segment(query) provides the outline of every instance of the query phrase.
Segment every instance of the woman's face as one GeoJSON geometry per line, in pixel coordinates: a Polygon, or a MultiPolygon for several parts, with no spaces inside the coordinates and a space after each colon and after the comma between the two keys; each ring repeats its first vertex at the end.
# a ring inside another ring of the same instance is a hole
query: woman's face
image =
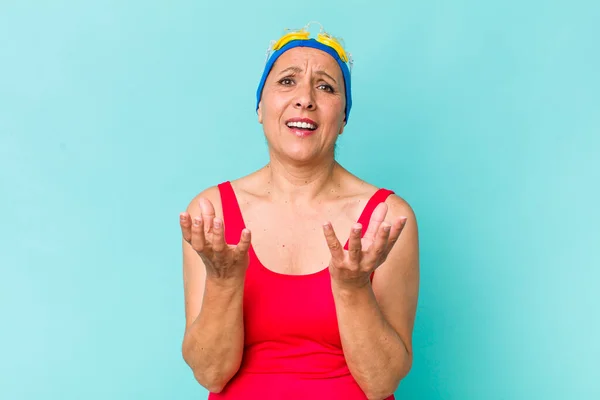
{"type": "Polygon", "coordinates": [[[338,135],[343,132],[345,113],[345,97],[343,75],[337,63],[330,55],[317,49],[302,47],[297,47],[287,51],[278,58],[266,80],[258,110],[258,118],[263,127],[270,149],[278,155],[300,162],[306,162],[333,155],[334,148],[338,135]]]}

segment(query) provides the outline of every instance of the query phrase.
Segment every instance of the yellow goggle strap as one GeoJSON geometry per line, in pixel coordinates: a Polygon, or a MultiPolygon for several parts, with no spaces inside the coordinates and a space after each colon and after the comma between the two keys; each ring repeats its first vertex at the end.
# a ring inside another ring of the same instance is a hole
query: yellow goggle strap
{"type": "Polygon", "coordinates": [[[292,32],[284,35],[278,40],[273,44],[272,48],[274,51],[278,50],[288,43],[293,40],[309,40],[309,31],[295,31],[297,32],[292,32]]]}
{"type": "MultiPolygon", "coordinates": [[[[310,35],[309,31],[301,30],[285,34],[272,45],[272,51],[277,51],[291,41],[296,40],[308,40],[310,35]]],[[[343,62],[348,62],[349,59],[346,53],[341,44],[337,40],[326,34],[320,33],[317,36],[317,41],[334,49],[338,54],[343,62]]]]}
{"type": "Polygon", "coordinates": [[[338,41],[325,34],[319,33],[316,40],[323,44],[333,48],[338,54],[343,62],[348,62],[348,58],[345,51],[341,45],[338,41]]]}

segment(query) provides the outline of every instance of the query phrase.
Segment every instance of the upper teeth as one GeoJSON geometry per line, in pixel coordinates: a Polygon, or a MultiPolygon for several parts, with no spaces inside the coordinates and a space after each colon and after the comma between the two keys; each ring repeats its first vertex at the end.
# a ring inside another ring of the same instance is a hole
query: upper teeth
{"type": "Polygon", "coordinates": [[[305,122],[291,122],[287,123],[288,128],[289,127],[295,127],[307,129],[316,129],[316,126],[312,124],[305,122]]]}

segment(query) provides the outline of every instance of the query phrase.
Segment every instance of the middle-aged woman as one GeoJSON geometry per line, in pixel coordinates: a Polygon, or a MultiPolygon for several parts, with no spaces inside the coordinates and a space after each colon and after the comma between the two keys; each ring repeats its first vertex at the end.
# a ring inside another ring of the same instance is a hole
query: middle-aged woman
{"type": "MultiPolygon", "coordinates": [[[[417,224],[412,208],[391,190],[376,187],[354,176],[334,159],[335,144],[347,124],[351,105],[349,57],[339,41],[322,32],[312,39],[307,27],[288,33],[273,44],[257,93],[257,114],[268,143],[269,162],[266,166],[236,180],[223,182],[199,192],[179,218],[183,237],[183,261],[186,325],[182,348],[184,358],[199,383],[210,391],[210,399],[391,399],[401,380],[408,374],[412,364],[412,336],[419,288],[419,257],[417,224]]],[[[360,154],[360,162],[369,162],[369,154],[360,154]]]]}

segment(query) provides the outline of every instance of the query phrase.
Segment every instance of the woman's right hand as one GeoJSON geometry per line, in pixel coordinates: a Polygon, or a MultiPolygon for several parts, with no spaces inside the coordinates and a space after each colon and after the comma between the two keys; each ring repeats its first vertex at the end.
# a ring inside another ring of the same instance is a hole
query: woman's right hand
{"type": "Polygon", "coordinates": [[[237,245],[230,245],[225,242],[223,220],[215,217],[215,212],[212,204],[207,198],[199,198],[201,214],[192,218],[187,212],[180,213],[180,224],[184,240],[189,243],[201,258],[205,266],[208,279],[221,280],[243,279],[249,262],[248,252],[252,236],[247,228],[242,231],[240,240],[237,245]]]}

